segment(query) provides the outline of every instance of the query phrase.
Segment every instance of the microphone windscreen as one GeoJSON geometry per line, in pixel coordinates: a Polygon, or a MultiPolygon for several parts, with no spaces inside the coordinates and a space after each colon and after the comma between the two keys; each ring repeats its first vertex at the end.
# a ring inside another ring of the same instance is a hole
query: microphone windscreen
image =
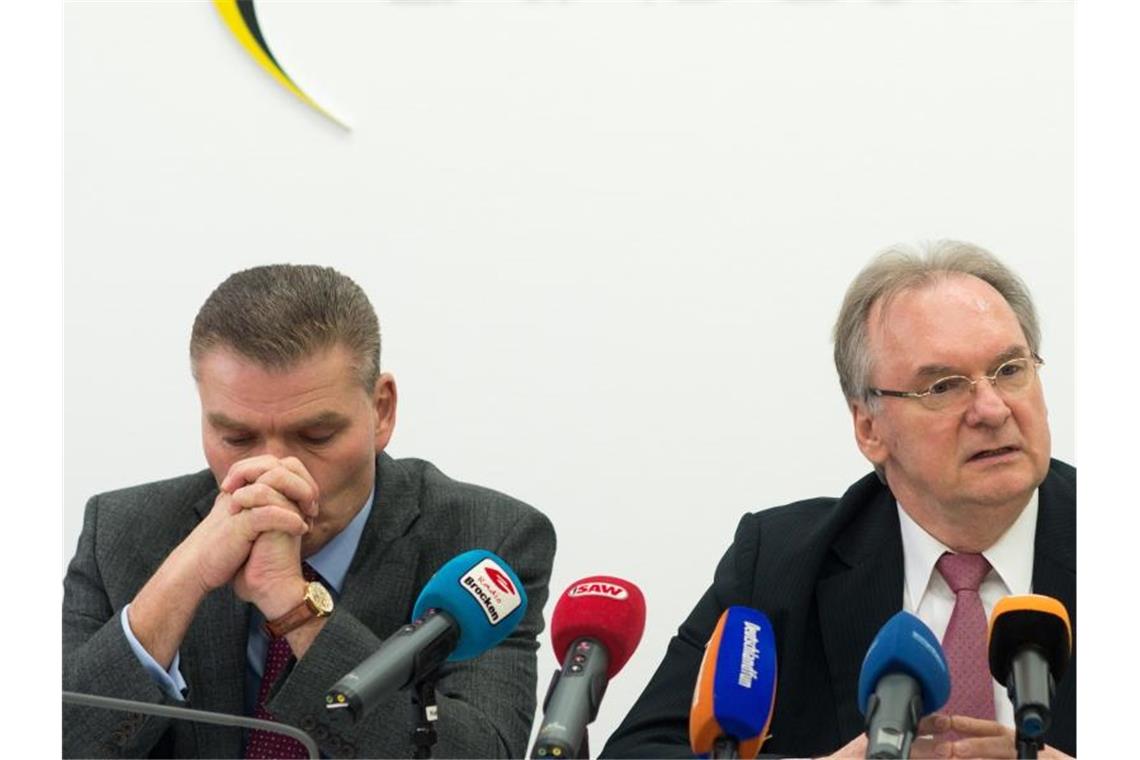
{"type": "Polygon", "coordinates": [[[607,678],[613,678],[627,662],[640,642],[644,629],[646,612],[644,596],[635,584],[620,578],[599,575],[584,578],[571,584],[563,593],[556,604],[551,619],[551,636],[555,657],[561,662],[576,639],[587,637],[595,639],[605,647],[608,657],[607,678]]]}
{"type": "Polygon", "coordinates": [[[1043,653],[1055,682],[1059,682],[1067,670],[1072,650],[1072,636],[1070,620],[1066,609],[1060,601],[1044,595],[1028,594],[1003,597],[995,606],[990,617],[988,655],[991,674],[1000,684],[1007,684],[1012,661],[1017,653],[1029,645],[1043,653]]]}
{"type": "Polygon", "coordinates": [[[950,675],[945,655],[939,642],[933,633],[917,616],[905,611],[900,611],[890,618],[882,627],[867,651],[860,674],[858,689],[858,704],[861,712],[866,716],[869,700],[881,678],[890,674],[907,674],[916,680],[922,692],[923,716],[939,709],[948,701],[950,689],[950,675]]]}
{"type": "Polygon", "coordinates": [[[740,758],[755,757],[767,736],[774,710],[777,674],[775,638],[772,626],[764,614],[754,609],[742,606],[733,606],[724,611],[707,645],[696,684],[690,716],[690,744],[695,754],[706,755],[712,751],[715,740],[721,736],[737,741],[740,758]]]}
{"type": "Polygon", "coordinates": [[[484,550],[472,550],[459,555],[447,562],[430,578],[417,599],[412,619],[420,618],[429,608],[442,609],[455,619],[460,630],[457,646],[448,657],[448,661],[459,661],[474,657],[495,646],[515,629],[526,611],[527,599],[523,585],[511,567],[492,552],[484,550]]]}

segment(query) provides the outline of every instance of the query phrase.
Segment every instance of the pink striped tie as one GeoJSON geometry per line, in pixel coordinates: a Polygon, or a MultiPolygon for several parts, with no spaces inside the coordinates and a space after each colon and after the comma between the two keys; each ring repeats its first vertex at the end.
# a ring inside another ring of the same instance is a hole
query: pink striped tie
{"type": "MultiPolygon", "coordinates": [[[[978,589],[991,566],[984,556],[977,554],[960,554],[944,553],[937,563],[937,568],[957,597],[942,643],[948,662],[951,679],[950,699],[942,711],[952,715],[962,715],[990,720],[995,720],[994,695],[992,677],[989,671],[987,649],[987,620],[978,589]]],[[[942,738],[953,740],[958,737],[951,733],[942,738]]]]}

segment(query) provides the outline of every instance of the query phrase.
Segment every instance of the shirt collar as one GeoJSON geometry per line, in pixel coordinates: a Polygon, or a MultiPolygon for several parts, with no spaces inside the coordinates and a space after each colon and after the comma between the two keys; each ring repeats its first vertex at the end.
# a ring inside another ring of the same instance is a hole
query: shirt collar
{"type": "Polygon", "coordinates": [[[366,523],[372,508],[376,491],[376,484],[363,506],[346,527],[335,536],[319,551],[310,557],[306,561],[332,589],[336,594],[340,594],[352,559],[355,554],[366,523]]]}
{"type": "Polygon", "coordinates": [[[1038,493],[1035,488],[1029,502],[1011,527],[999,538],[997,542],[983,553],[988,561],[1005,583],[1011,594],[1017,595],[1031,593],[1033,560],[1038,510],[1038,493]]]}
{"type": "MultiPolygon", "coordinates": [[[[982,553],[1011,594],[1026,594],[1031,592],[1033,554],[1038,508],[1038,493],[1035,488],[1029,501],[1016,520],[996,542],[982,553]]],[[[927,532],[896,502],[899,517],[904,559],[905,581],[911,605],[917,608],[928,587],[938,559],[951,550],[927,532]]]]}

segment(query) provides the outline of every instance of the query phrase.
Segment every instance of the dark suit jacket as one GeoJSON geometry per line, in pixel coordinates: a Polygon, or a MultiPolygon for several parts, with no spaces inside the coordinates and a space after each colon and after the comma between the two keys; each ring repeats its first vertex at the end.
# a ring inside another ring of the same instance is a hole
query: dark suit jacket
{"type": "MultiPolygon", "coordinates": [[[[818,756],[837,750],[863,731],[863,720],[857,706],[857,682],[864,654],[882,624],[902,607],[904,579],[902,545],[896,505],[890,491],[872,473],[855,484],[839,499],[813,499],[744,516],[733,543],[717,567],[713,584],[670,642],[664,659],[638,701],[603,749],[602,757],[690,757],[688,734],[690,701],[705,646],[724,608],[744,604],[764,612],[773,624],[777,645],[778,679],[774,715],[764,753],[818,756]]],[[[1032,581],[1034,592],[1055,597],[1067,607],[1076,634],[1076,471],[1055,459],[1040,489],[1032,581]]],[[[1076,751],[1076,655],[1058,688],[1048,743],[1074,756],[1076,751]]]]}
{"type": "MultiPolygon", "coordinates": [[[[529,605],[522,623],[506,641],[476,659],[442,666],[438,686],[439,716],[436,756],[523,756],[535,711],[536,651],[555,546],[555,534],[549,521],[533,508],[494,491],[451,480],[428,462],[412,459],[395,460],[383,454],[377,458],[377,497],[345,580],[337,607],[303,659],[277,681],[267,706],[279,719],[309,731],[327,756],[409,757],[413,713],[408,692],[395,694],[356,727],[328,721],[322,703],[327,688],[371,654],[384,639],[409,620],[416,597],[431,575],[452,556],[477,547],[495,552],[513,567],[526,587],[529,605]]],[[[88,503],[78,549],[66,575],[63,615],[63,689],[158,703],[169,701],[136,659],[121,629],[119,614],[169,554],[211,509],[218,491],[210,471],[96,496],[88,503]]],[[[242,730],[66,705],[63,717],[64,756],[173,756],[240,757],[243,750],[242,730]]],[[[242,715],[250,606],[237,599],[228,585],[211,593],[200,607],[180,648],[181,670],[189,686],[189,707],[242,715]]]]}

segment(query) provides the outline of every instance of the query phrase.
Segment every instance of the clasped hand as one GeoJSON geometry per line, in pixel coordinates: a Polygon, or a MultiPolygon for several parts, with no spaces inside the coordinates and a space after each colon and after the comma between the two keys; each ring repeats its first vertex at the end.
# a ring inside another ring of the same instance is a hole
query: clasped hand
{"type": "Polygon", "coordinates": [[[206,591],[231,583],[238,597],[257,606],[268,619],[273,619],[295,606],[299,598],[297,588],[302,582],[300,562],[301,539],[310,529],[319,511],[319,488],[300,460],[292,457],[280,459],[267,454],[239,461],[232,466],[219,486],[220,490],[210,513],[195,531],[197,566],[200,583],[206,591]]]}

